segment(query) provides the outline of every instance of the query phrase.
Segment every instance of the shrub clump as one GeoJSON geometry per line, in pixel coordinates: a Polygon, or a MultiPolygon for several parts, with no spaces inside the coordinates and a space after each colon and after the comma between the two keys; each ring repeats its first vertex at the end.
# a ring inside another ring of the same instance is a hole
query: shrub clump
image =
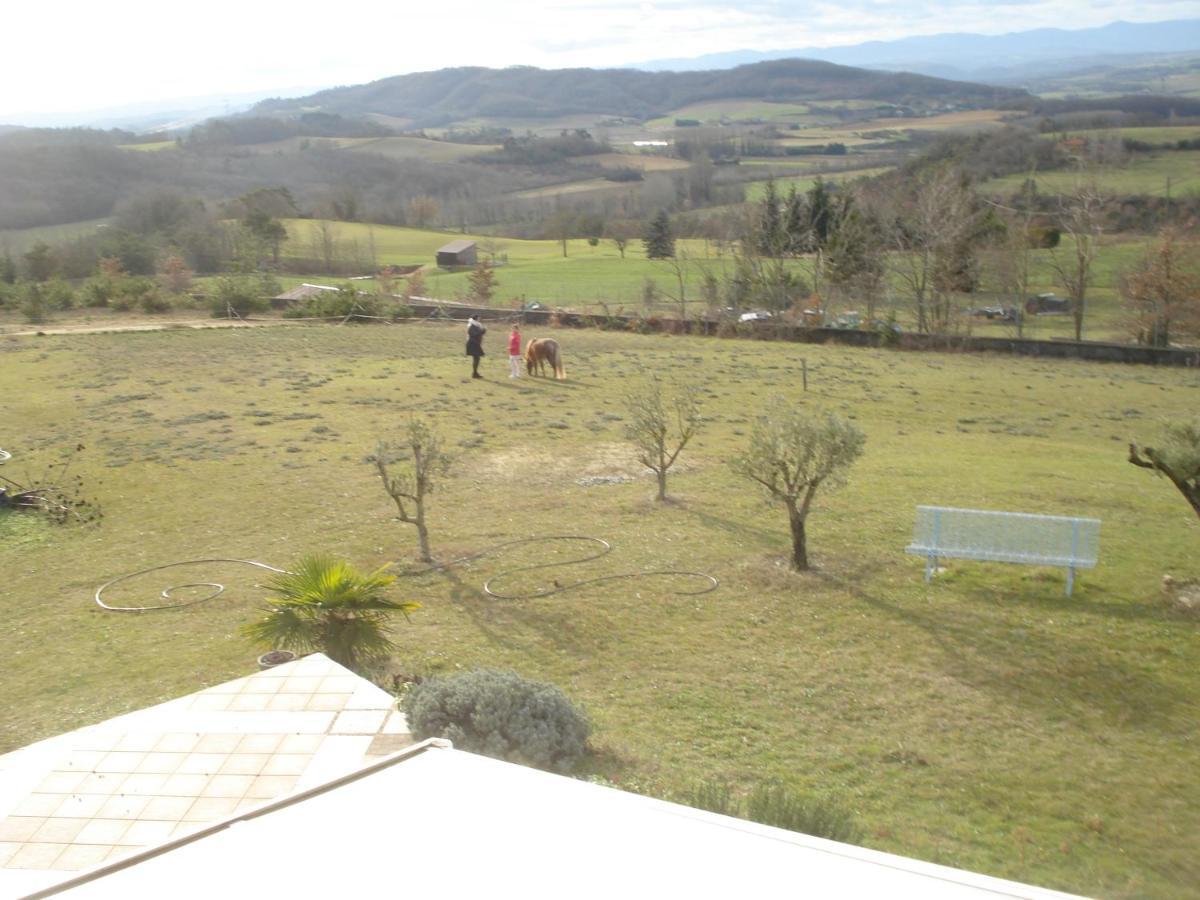
{"type": "Polygon", "coordinates": [[[803,796],[783,786],[772,784],[759,784],[744,798],[735,796],[727,785],[711,782],[700,782],[682,797],[684,804],[713,812],[745,819],[767,825],[846,843],[859,843],[864,835],[851,813],[832,800],[826,798],[803,796]]]}
{"type": "Polygon", "coordinates": [[[443,737],[452,741],[456,748],[543,769],[562,772],[570,771],[583,754],[590,727],[586,718],[556,686],[523,678],[514,672],[482,669],[456,675],[434,678],[414,686],[405,697],[402,705],[415,738],[443,737]]]}

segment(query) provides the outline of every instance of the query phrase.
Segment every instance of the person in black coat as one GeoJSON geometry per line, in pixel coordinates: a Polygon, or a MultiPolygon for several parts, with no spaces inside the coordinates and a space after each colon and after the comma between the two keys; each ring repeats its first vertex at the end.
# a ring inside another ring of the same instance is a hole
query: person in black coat
{"type": "Polygon", "coordinates": [[[468,326],[466,346],[466,355],[472,357],[473,361],[472,378],[482,378],[479,372],[479,361],[485,355],[482,346],[483,337],[487,329],[473,316],[468,319],[468,326]]]}

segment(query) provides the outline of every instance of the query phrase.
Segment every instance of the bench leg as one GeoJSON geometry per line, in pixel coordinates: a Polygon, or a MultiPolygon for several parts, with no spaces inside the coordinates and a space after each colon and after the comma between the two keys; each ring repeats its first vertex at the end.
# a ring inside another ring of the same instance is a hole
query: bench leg
{"type": "Polygon", "coordinates": [[[1075,571],[1073,566],[1068,568],[1068,574],[1066,588],[1066,594],[1069,598],[1072,594],[1075,571]]]}
{"type": "Polygon", "coordinates": [[[931,555],[927,557],[925,572],[925,582],[929,583],[931,580],[933,570],[936,564],[936,557],[931,555]]]}

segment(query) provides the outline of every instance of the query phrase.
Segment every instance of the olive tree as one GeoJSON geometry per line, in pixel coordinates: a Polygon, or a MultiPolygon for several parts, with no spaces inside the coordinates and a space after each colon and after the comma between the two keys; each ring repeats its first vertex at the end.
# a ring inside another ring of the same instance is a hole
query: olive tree
{"type": "Polygon", "coordinates": [[[802,572],[809,568],[806,541],[806,523],[814,497],[822,485],[833,487],[845,481],[847,470],[862,453],[865,436],[855,425],[831,413],[815,416],[789,406],[786,401],[776,400],[770,406],[771,412],[759,418],[754,427],[748,449],[732,461],[733,470],[765,488],[770,500],[781,503],[788,512],[792,541],[792,566],[802,572]]]}
{"type": "Polygon", "coordinates": [[[377,471],[386,491],[397,506],[399,521],[416,526],[422,562],[432,563],[426,519],[426,499],[434,490],[440,478],[449,470],[451,459],[443,449],[439,437],[428,423],[415,417],[408,422],[406,438],[403,444],[398,446],[382,441],[378,444],[374,459],[377,471]],[[404,471],[397,475],[392,474],[392,459],[398,451],[406,455],[404,471]]]}
{"type": "Polygon", "coordinates": [[[1149,469],[1167,478],[1185,498],[1196,515],[1200,518],[1200,420],[1192,423],[1181,423],[1168,426],[1163,444],[1158,448],[1145,446],[1140,448],[1136,443],[1130,443],[1128,461],[1139,467],[1149,469]]]}
{"type": "Polygon", "coordinates": [[[657,501],[666,501],[667,472],[701,426],[697,389],[689,386],[677,388],[674,396],[669,399],[665,397],[662,383],[653,375],[646,385],[625,395],[625,406],[628,414],[625,435],[636,449],[638,460],[656,474],[658,485],[657,501]]]}

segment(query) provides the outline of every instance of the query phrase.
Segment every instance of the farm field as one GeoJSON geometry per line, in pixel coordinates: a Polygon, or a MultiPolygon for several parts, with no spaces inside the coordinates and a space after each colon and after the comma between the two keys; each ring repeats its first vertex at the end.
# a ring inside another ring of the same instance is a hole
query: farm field
{"type": "MultiPolygon", "coordinates": [[[[373,241],[380,264],[426,264],[427,295],[442,299],[455,299],[469,292],[469,272],[447,272],[432,267],[437,248],[462,236],[480,241],[481,257],[492,251],[508,261],[495,270],[496,290],[493,306],[506,307],[522,298],[583,311],[623,308],[628,314],[641,309],[644,283],[650,278],[665,295],[659,310],[671,314],[678,308],[669,298],[678,296],[678,282],[672,262],[646,259],[640,239],[629,241],[624,260],[610,240],[601,240],[595,248],[582,239],[569,240],[564,258],[560,241],[522,240],[353,223],[332,223],[338,240],[365,247],[373,241]]],[[[1128,339],[1116,287],[1121,272],[1135,265],[1146,247],[1146,238],[1105,238],[1096,260],[1085,320],[1085,338],[1095,340],[1128,339]]],[[[689,301],[698,301],[705,270],[719,277],[733,260],[714,243],[695,239],[677,241],[689,301]]],[[[1031,292],[1063,292],[1051,267],[1052,253],[1035,251],[1031,292]]],[[[1033,337],[1067,336],[1073,334],[1069,316],[1049,316],[1028,319],[1026,333],[1033,337]]],[[[305,251],[314,220],[284,220],[292,238],[283,253],[305,251]]],[[[881,304],[882,315],[894,310],[901,327],[912,327],[909,306],[896,284],[893,295],[881,304]]],[[[280,278],[285,289],[306,281],[339,284],[344,278],[310,275],[280,278]]],[[[979,320],[971,323],[977,334],[1009,335],[1009,326],[979,320]]],[[[976,298],[964,295],[963,306],[1010,304],[985,293],[976,298]]],[[[840,173],[847,178],[873,174],[874,169],[840,173]]],[[[798,190],[806,190],[813,178],[794,178],[798,190]]],[[[775,180],[785,193],[791,177],[775,180]]],[[[821,177],[836,181],[839,173],[823,173],[821,177]]],[[[794,263],[802,274],[806,272],[805,261],[794,263]]],[[[1066,240],[1059,252],[1069,253],[1066,240]]],[[[699,311],[699,305],[689,305],[689,311],[699,311]]],[[[761,191],[761,182],[751,186],[761,191]]]]}
{"type": "Polygon", "coordinates": [[[347,146],[351,151],[373,153],[396,159],[407,159],[414,158],[435,161],[450,161],[477,156],[498,149],[498,145],[453,143],[448,141],[438,141],[415,137],[362,138],[347,146]]]}
{"type": "Polygon", "coordinates": [[[745,787],[770,779],[832,799],[854,813],[871,847],[1101,897],[1180,897],[1200,882],[1193,837],[1200,829],[1200,795],[1192,754],[1200,726],[1200,654],[1195,621],[1173,617],[1158,599],[1162,573],[1196,577],[1200,525],[1169,486],[1124,462],[1126,440],[1157,438],[1162,420],[1195,412],[1200,382],[1196,371],[576,331],[562,332],[569,381],[507,380],[498,325],[487,337],[484,382],[467,380],[460,325],[386,327],[317,327],[0,339],[0,395],[6,397],[5,476],[39,472],[79,442],[85,447],[72,467],[106,515],[98,529],[56,528],[26,516],[0,518],[1,597],[12,636],[0,693],[0,751],[248,673],[255,653],[236,632],[259,608],[260,580],[232,566],[192,567],[124,583],[110,602],[147,604],[172,580],[229,583],[225,597],[181,610],[135,615],[104,613],[91,600],[98,584],[142,568],[190,558],[235,557],[285,566],[305,551],[330,550],[366,568],[392,561],[411,571],[416,539],[394,516],[367,457],[414,412],[432,419],[458,457],[455,472],[431,502],[433,552],[445,560],[516,538],[583,533],[613,542],[613,553],[586,567],[499,578],[497,589],[513,593],[594,576],[661,568],[710,572],[722,583],[711,595],[679,596],[694,583],[661,577],[608,582],[540,599],[498,601],[481,594],[481,582],[521,566],[579,553],[533,545],[439,573],[402,579],[396,594],[425,604],[409,623],[398,622],[398,670],[430,673],[487,664],[558,683],[595,721],[593,772],[659,796],[680,796],[702,778],[745,787]],[[846,489],[821,494],[808,531],[815,572],[798,576],[785,569],[786,517],[736,478],[727,465],[772,397],[853,417],[868,441],[846,489]],[[1104,520],[1100,567],[1082,574],[1070,599],[1058,570],[956,562],[927,586],[919,559],[904,555],[916,503],[1094,516],[1104,520]],[[660,506],[622,439],[621,394],[646,376],[640,366],[699,385],[707,424],[669,482],[675,501],[660,506]],[[808,366],[809,392],[798,385],[802,357],[808,366]]]}
{"type": "MultiPolygon", "coordinates": [[[[1153,196],[1165,196],[1168,191],[1175,197],[1200,191],[1200,151],[1159,151],[1135,156],[1125,165],[1099,169],[1098,182],[1102,188],[1114,194],[1145,194],[1153,196]]],[[[1078,182],[1079,174],[1069,171],[1038,173],[1035,179],[1040,191],[1047,193],[1070,191],[1078,182]]],[[[980,187],[981,191],[995,194],[1010,193],[1018,189],[1026,179],[1026,175],[1012,175],[984,182],[980,187]]]]}
{"type": "Polygon", "coordinates": [[[1120,138],[1136,140],[1154,144],[1174,143],[1181,140],[1194,140],[1200,138],[1200,126],[1175,125],[1177,126],[1151,126],[1071,131],[1065,134],[1069,137],[1080,137],[1101,138],[1115,135],[1120,138]]]}

